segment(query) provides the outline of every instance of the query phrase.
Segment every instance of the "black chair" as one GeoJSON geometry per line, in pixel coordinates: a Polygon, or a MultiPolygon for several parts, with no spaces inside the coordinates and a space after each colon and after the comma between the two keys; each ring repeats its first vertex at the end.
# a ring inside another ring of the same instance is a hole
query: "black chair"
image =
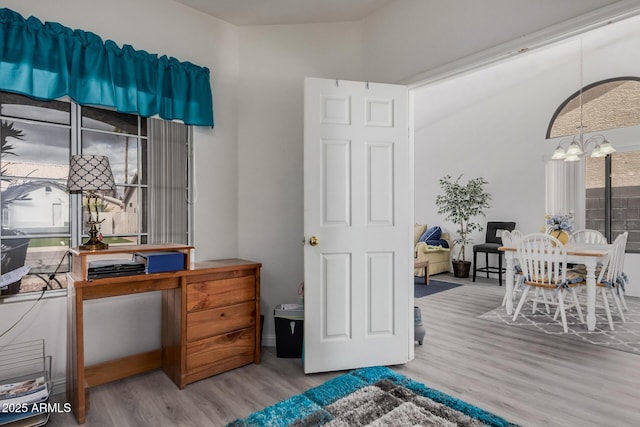
{"type": "Polygon", "coordinates": [[[473,246],[473,282],[476,282],[476,272],[486,272],[488,279],[490,273],[498,273],[499,285],[502,286],[502,273],[507,269],[503,267],[503,257],[502,252],[497,249],[502,246],[501,232],[505,230],[512,231],[516,228],[516,222],[487,222],[485,243],[476,245],[473,246]],[[478,268],[477,263],[477,256],[478,252],[485,253],[485,267],[478,268]],[[498,254],[498,266],[489,266],[489,254],[498,254]]]}

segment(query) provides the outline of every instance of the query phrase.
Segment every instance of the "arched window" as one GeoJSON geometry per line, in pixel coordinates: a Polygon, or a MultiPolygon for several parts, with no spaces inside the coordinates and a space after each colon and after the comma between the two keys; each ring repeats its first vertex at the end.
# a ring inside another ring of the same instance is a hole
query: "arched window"
{"type": "Polygon", "coordinates": [[[593,83],[583,88],[581,97],[579,91],[573,94],[558,107],[551,120],[547,131],[546,138],[552,138],[575,135],[581,122],[580,105],[580,98],[582,98],[582,117],[583,131],[587,133],[624,127],[640,125],[640,77],[619,77],[593,83]]]}
{"type": "MultiPolygon", "coordinates": [[[[640,151],[619,150],[603,158],[585,157],[584,190],[577,189],[579,192],[584,191],[584,227],[601,231],[612,241],[624,231],[630,231],[626,252],[640,252],[640,223],[638,219],[638,206],[640,206],[640,151]]],[[[594,83],[573,94],[557,108],[548,126],[546,139],[578,135],[581,122],[585,133],[589,133],[640,125],[640,77],[619,77],[594,83]]]]}

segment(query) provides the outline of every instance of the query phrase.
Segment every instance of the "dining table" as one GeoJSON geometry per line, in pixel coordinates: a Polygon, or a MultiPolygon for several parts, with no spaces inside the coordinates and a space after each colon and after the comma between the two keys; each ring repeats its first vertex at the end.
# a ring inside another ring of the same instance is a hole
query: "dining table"
{"type": "MultiPolygon", "coordinates": [[[[584,264],[586,268],[586,289],[587,305],[586,324],[589,331],[595,330],[596,320],[595,310],[596,308],[596,278],[595,274],[598,263],[605,263],[610,255],[613,247],[611,244],[591,244],[567,243],[565,246],[567,257],[567,263],[576,264],[584,264]]],[[[507,274],[505,290],[506,294],[505,303],[506,311],[508,315],[513,315],[514,274],[507,274]]],[[[513,272],[518,248],[509,246],[503,246],[498,249],[504,252],[507,272],[513,272]]]]}

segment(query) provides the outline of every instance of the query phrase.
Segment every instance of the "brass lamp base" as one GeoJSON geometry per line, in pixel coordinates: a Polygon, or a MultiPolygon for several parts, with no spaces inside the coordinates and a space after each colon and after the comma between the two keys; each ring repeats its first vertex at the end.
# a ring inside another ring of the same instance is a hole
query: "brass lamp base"
{"type": "Polygon", "coordinates": [[[98,241],[94,242],[90,239],[84,244],[79,246],[80,251],[81,250],[88,250],[92,251],[103,250],[108,248],[108,244],[98,241]]]}
{"type": "Polygon", "coordinates": [[[103,250],[108,248],[108,244],[104,243],[98,239],[97,234],[98,236],[98,231],[96,227],[96,222],[89,221],[89,223],[91,226],[89,233],[90,238],[84,244],[79,246],[79,250],[88,250],[92,251],[103,250]]]}

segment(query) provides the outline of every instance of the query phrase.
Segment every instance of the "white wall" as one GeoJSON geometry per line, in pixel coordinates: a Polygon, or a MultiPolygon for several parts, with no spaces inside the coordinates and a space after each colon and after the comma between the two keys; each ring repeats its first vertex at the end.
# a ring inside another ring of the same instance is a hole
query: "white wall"
{"type": "Polygon", "coordinates": [[[281,303],[300,303],[297,293],[298,284],[304,279],[303,258],[303,92],[305,76],[354,80],[362,78],[361,27],[360,23],[337,23],[330,24],[263,26],[240,27],[239,125],[238,130],[239,160],[239,253],[241,257],[263,262],[261,280],[262,312],[266,317],[262,343],[274,345],[273,307],[281,303]]]}
{"type": "MultiPolygon", "coordinates": [[[[453,224],[445,222],[434,203],[436,195],[442,193],[437,180],[446,174],[454,176],[464,173],[463,180],[483,175],[489,182],[487,189],[493,196],[492,207],[486,211],[486,218],[478,218],[479,222],[513,220],[524,233],[536,232],[544,225],[545,205],[545,163],[551,155],[558,140],[546,141],[545,135],[553,113],[564,100],[580,88],[580,41],[572,40],[549,49],[529,53],[503,63],[420,89],[416,91],[415,184],[415,221],[434,225],[439,224],[449,231],[454,232],[453,224]]],[[[634,53],[640,51],[640,18],[634,18],[593,32],[583,38],[584,60],[584,85],[613,77],[639,75],[640,58],[634,53]]],[[[640,126],[601,132],[618,148],[638,146],[640,126]]],[[[640,269],[637,265],[640,255],[628,254],[626,269],[631,278],[630,295],[640,295],[640,283],[633,283],[634,278],[640,278],[640,269]]],[[[483,242],[485,232],[477,232],[472,236],[475,242],[483,242]]],[[[471,259],[473,253],[467,247],[467,260],[471,259]]]]}
{"type": "Polygon", "coordinates": [[[398,0],[364,19],[364,64],[366,80],[393,83],[403,81],[414,81],[412,77],[425,72],[534,32],[612,3],[617,0],[481,0],[398,0]]]}
{"type": "MultiPolygon", "coordinates": [[[[0,340],[0,346],[12,343],[19,343],[34,340],[45,339],[45,349],[47,354],[52,356],[52,378],[54,382],[54,393],[60,392],[65,383],[66,361],[66,327],[67,320],[66,307],[66,296],[64,291],[59,291],[56,297],[46,298],[40,301],[29,314],[4,336],[0,340]]],[[[0,332],[4,332],[9,328],[28,310],[34,305],[34,300],[11,303],[0,303],[0,332]]]]}

